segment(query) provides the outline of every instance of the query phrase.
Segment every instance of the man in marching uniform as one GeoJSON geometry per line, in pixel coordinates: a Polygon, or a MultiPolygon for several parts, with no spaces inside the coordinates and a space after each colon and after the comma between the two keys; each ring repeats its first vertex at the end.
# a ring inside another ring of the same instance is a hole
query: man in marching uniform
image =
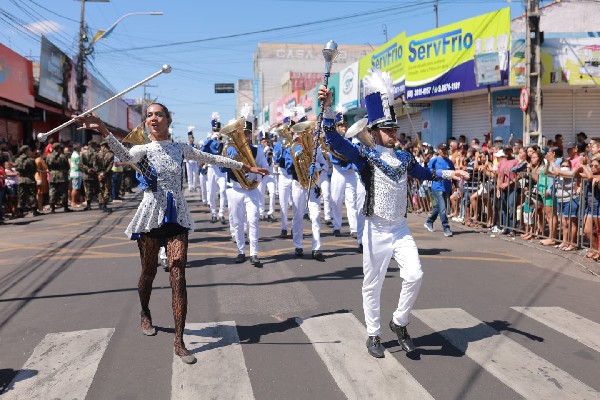
{"type": "MultiPolygon", "coordinates": [[[[238,254],[235,260],[236,263],[242,263],[246,260],[245,251],[245,224],[247,221],[251,264],[256,267],[262,266],[258,257],[259,222],[259,200],[260,192],[256,183],[260,181],[260,176],[254,174],[234,173],[231,169],[226,169],[227,179],[227,195],[230,212],[230,222],[238,250],[238,254]],[[241,181],[242,175],[246,180],[241,181]]],[[[231,122],[224,128],[224,132],[232,139],[226,148],[226,156],[233,159],[241,160],[245,157],[252,157],[256,166],[267,169],[268,165],[264,153],[256,146],[250,144],[252,139],[252,110],[250,105],[246,104],[241,109],[242,118],[231,122]],[[229,131],[228,127],[234,126],[243,121],[244,138],[236,138],[230,137],[236,134],[235,130],[229,131]]],[[[251,165],[251,160],[243,160],[251,165]]]]}
{"type": "MultiPolygon", "coordinates": [[[[283,155],[285,150],[282,145],[281,138],[280,136],[280,140],[274,144],[273,152],[275,161],[278,165],[279,176],[278,183],[278,194],[280,207],[281,229],[280,238],[287,238],[288,230],[288,212],[291,201],[292,185],[292,178],[286,167],[286,161],[283,155]]],[[[286,108],[284,111],[284,119],[283,124],[288,126],[289,129],[295,122],[291,119],[294,115],[293,109],[286,108]]]]}
{"type": "MultiPolygon", "coordinates": [[[[219,218],[223,225],[227,224],[224,215],[226,196],[226,179],[225,172],[219,167],[208,164],[207,171],[207,196],[211,211],[211,223],[216,223],[219,218]],[[217,213],[216,201],[217,191],[219,195],[219,207],[217,213]]],[[[219,119],[219,114],[213,111],[211,123],[213,132],[209,140],[205,141],[201,151],[217,155],[222,155],[223,145],[219,140],[219,133],[221,126],[219,119]]]]}
{"type": "Polygon", "coordinates": [[[321,149],[317,147],[317,155],[314,167],[310,164],[312,160],[312,150],[304,148],[302,144],[303,139],[302,135],[310,135],[307,141],[313,142],[313,132],[316,122],[312,121],[295,124],[292,128],[294,132],[293,137],[294,143],[284,151],[285,167],[293,179],[292,186],[292,234],[296,257],[303,257],[303,219],[306,208],[307,195],[309,195],[308,207],[312,233],[312,258],[318,261],[325,261],[324,255],[320,250],[321,245],[320,234],[320,188],[316,184],[308,189],[309,183],[307,178],[314,177],[315,173],[327,173],[328,164],[324,158],[321,149]],[[302,163],[297,161],[303,156],[309,161],[302,163]],[[296,170],[304,167],[306,170],[296,170]]]}
{"type": "Polygon", "coordinates": [[[366,132],[359,146],[341,137],[335,130],[335,115],[331,107],[331,92],[324,86],[319,87],[319,99],[325,106],[323,123],[327,141],[331,148],[344,156],[356,166],[366,190],[364,209],[365,216],[363,266],[364,278],[362,288],[363,305],[368,337],[366,345],[369,354],[378,358],[386,356],[380,337],[381,332],[380,299],[382,286],[392,257],[398,262],[403,281],[397,308],[393,314],[389,324],[390,329],[396,334],[401,348],[408,353],[417,350],[407,330],[408,320],[421,286],[423,273],[417,248],[409,229],[406,217],[408,176],[422,180],[454,179],[469,178],[465,171],[432,170],[420,166],[411,153],[404,151],[395,151],[394,146],[398,127],[392,105],[394,90],[390,74],[372,68],[363,81],[368,120],[359,122],[370,128],[370,137],[366,132]]]}
{"type": "Polygon", "coordinates": [[[264,153],[268,165],[269,175],[263,177],[259,185],[260,196],[259,197],[260,201],[259,208],[260,219],[275,223],[278,220],[273,216],[275,208],[276,186],[273,171],[274,166],[273,155],[273,151],[269,143],[267,127],[263,127],[261,130],[261,137],[258,149],[264,153]],[[268,190],[269,198],[269,209],[265,217],[265,195],[268,190]]]}
{"type": "MultiPolygon", "coordinates": [[[[185,159],[186,167],[186,171],[188,186],[188,190],[191,192],[195,192],[197,189],[197,185],[199,181],[199,169],[198,162],[194,160],[185,159]]],[[[188,145],[195,148],[194,138],[193,131],[194,127],[189,125],[188,130],[188,145]]]]}
{"type": "MultiPolygon", "coordinates": [[[[330,153],[330,159],[333,167],[331,179],[331,192],[332,206],[333,228],[333,234],[337,237],[341,236],[342,214],[343,205],[345,202],[347,218],[350,228],[350,233],[353,238],[357,238],[357,226],[358,210],[356,206],[356,195],[357,179],[353,164],[337,156],[333,153],[330,153]]],[[[337,132],[342,136],[344,136],[348,127],[347,118],[342,107],[338,106],[335,119],[337,132]]]]}

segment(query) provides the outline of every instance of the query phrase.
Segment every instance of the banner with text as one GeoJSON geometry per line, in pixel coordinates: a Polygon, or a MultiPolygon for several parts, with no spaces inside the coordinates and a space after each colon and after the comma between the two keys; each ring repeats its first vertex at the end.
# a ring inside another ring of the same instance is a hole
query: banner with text
{"type": "Polygon", "coordinates": [[[0,97],[31,108],[35,107],[34,106],[33,79],[32,62],[21,56],[0,43],[0,97]]]}
{"type": "MultiPolygon", "coordinates": [[[[572,37],[573,33],[564,33],[565,37],[546,38],[541,47],[542,76],[541,81],[543,86],[595,85],[600,84],[600,37],[587,37],[580,38],[572,37]]],[[[512,40],[511,57],[510,86],[524,86],[526,80],[525,41],[523,35],[512,40]]],[[[554,32],[553,35],[562,35],[554,32]]]]}
{"type": "Polygon", "coordinates": [[[475,55],[498,52],[502,80],[500,84],[508,83],[508,49],[510,37],[510,9],[506,8],[496,11],[448,25],[443,27],[406,38],[406,97],[408,101],[418,99],[469,91],[478,89],[475,74],[474,59],[475,55]]]}
{"type": "Polygon", "coordinates": [[[389,72],[394,84],[394,97],[397,98],[404,92],[406,75],[405,62],[405,51],[406,33],[402,32],[366,56],[360,59],[358,70],[359,81],[366,76],[370,68],[377,68],[383,71],[389,72]]]}

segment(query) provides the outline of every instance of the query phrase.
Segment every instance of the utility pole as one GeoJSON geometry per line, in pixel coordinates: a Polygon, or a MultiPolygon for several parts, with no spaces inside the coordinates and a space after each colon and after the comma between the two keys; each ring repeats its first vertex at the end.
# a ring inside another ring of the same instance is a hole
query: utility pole
{"type": "Polygon", "coordinates": [[[146,88],[149,87],[158,87],[158,85],[154,85],[148,84],[147,83],[141,86],[143,86],[143,91],[142,108],[141,112],[142,116],[142,120],[145,120],[146,114],[146,109],[150,103],[150,93],[147,93],[146,88]]]}
{"type": "Polygon", "coordinates": [[[435,27],[438,28],[438,0],[435,0],[434,6],[435,18],[435,27]]]}
{"type": "Polygon", "coordinates": [[[86,50],[85,44],[88,40],[85,27],[84,15],[85,15],[85,0],[81,0],[80,28],[79,35],[79,46],[77,60],[75,69],[76,75],[76,86],[75,90],[76,94],[76,112],[83,112],[83,95],[86,91],[85,82],[86,77],[84,71],[85,68],[86,50]]]}
{"type": "Polygon", "coordinates": [[[382,25],[383,31],[384,36],[385,38],[385,42],[383,43],[387,43],[388,39],[387,25],[385,24],[382,25]]]}
{"type": "Polygon", "coordinates": [[[525,42],[526,74],[526,88],[530,96],[528,107],[525,113],[525,135],[524,139],[525,143],[533,143],[537,138],[537,143],[542,145],[542,104],[541,81],[541,65],[540,48],[543,41],[543,34],[540,30],[539,0],[527,0],[526,5],[526,38],[525,42]]]}

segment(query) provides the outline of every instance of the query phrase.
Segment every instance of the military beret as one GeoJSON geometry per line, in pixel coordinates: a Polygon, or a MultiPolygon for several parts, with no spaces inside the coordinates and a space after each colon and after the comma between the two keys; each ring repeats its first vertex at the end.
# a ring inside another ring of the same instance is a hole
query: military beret
{"type": "Polygon", "coordinates": [[[53,148],[54,149],[59,149],[61,147],[61,143],[57,142],[55,144],[54,142],[52,146],[53,148]]]}
{"type": "Polygon", "coordinates": [[[107,141],[103,141],[99,144],[102,146],[110,147],[109,146],[109,145],[107,141]]]}
{"type": "Polygon", "coordinates": [[[22,145],[19,149],[19,154],[24,154],[31,149],[30,148],[28,145],[22,145]]]}

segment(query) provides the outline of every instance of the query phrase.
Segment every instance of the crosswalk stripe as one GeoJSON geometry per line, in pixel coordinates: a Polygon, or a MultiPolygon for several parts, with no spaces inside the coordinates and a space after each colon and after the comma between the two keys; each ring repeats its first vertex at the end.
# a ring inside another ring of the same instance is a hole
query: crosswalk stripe
{"type": "Polygon", "coordinates": [[[569,337],[585,345],[600,353],[600,324],[582,317],[563,308],[559,307],[510,307],[513,309],[569,337]]]}
{"type": "Polygon", "coordinates": [[[442,309],[413,310],[413,315],[435,330],[454,346],[480,365],[487,371],[525,398],[530,399],[599,399],[600,393],[509,338],[460,309],[449,308],[442,309]]]}
{"type": "Polygon", "coordinates": [[[350,399],[378,398],[395,399],[429,399],[433,398],[392,355],[386,352],[386,358],[376,359],[369,355],[365,345],[367,337],[365,327],[350,313],[326,315],[304,319],[297,318],[297,322],[310,340],[340,389],[350,399]]]}
{"type": "Polygon", "coordinates": [[[254,399],[253,392],[234,320],[225,322],[197,323],[188,323],[184,332],[184,340],[189,351],[197,357],[197,363],[192,365],[184,364],[176,354],[173,359],[171,389],[171,399],[234,399],[254,399]]]}
{"type": "Polygon", "coordinates": [[[114,332],[113,328],[47,334],[37,346],[23,367],[14,378],[3,396],[4,400],[23,399],[84,399],[89,389],[101,359],[114,332]]]}

